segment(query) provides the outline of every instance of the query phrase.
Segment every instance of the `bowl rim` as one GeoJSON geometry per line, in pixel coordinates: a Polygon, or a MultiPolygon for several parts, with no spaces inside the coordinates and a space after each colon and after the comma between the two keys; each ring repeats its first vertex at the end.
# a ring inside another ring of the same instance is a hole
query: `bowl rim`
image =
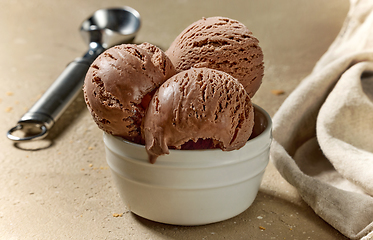
{"type": "MultiPolygon", "coordinates": [[[[269,145],[272,139],[272,121],[269,115],[264,109],[257,105],[253,104],[254,108],[258,110],[263,114],[267,121],[267,125],[265,129],[260,134],[253,138],[248,140],[245,145],[238,149],[230,151],[224,151],[218,148],[216,149],[201,149],[187,150],[169,149],[170,153],[166,155],[160,156],[157,160],[158,164],[151,164],[152,167],[174,167],[171,166],[174,162],[174,158],[181,154],[187,154],[191,156],[202,153],[207,155],[214,154],[235,154],[237,150],[245,149],[260,142],[267,142],[269,141],[269,145]],[[167,158],[171,154],[173,158],[167,158]]],[[[107,138],[112,138],[108,141],[114,141],[120,144],[125,144],[129,147],[133,149],[133,151],[145,151],[145,145],[134,143],[117,136],[114,136],[104,132],[104,138],[105,146],[115,152],[118,152],[114,148],[107,144],[107,138]]],[[[143,162],[148,165],[149,162],[144,159],[140,158],[141,159],[134,159],[130,160],[140,164],[143,162]]],[[[227,164],[231,164],[236,163],[241,161],[221,161],[219,165],[220,165],[224,162],[223,165],[227,164]]],[[[256,156],[259,155],[265,147],[258,149],[256,156]]],[[[206,164],[211,161],[203,161],[206,164]]],[[[191,164],[190,160],[188,160],[188,164],[191,164]]],[[[119,151],[117,154],[122,155],[119,151]]],[[[203,166],[198,166],[199,168],[203,166]]],[[[197,161],[200,163],[201,161],[197,161]]]]}

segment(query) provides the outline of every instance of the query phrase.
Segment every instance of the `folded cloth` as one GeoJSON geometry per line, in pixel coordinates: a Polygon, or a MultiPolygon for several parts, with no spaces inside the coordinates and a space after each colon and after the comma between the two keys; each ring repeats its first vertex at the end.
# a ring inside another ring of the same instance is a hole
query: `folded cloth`
{"type": "Polygon", "coordinates": [[[373,0],[350,0],[350,9],[340,33],[328,50],[317,63],[313,70],[288,97],[273,118],[273,136],[274,140],[271,147],[271,160],[284,178],[297,189],[302,198],[318,215],[335,228],[350,239],[373,239],[373,0]]]}

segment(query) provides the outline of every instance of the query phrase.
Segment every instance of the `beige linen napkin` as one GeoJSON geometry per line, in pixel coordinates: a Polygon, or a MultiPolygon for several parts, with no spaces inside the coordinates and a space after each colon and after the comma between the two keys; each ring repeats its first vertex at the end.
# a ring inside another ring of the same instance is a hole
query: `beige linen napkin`
{"type": "Polygon", "coordinates": [[[297,189],[304,200],[323,219],[346,236],[352,239],[373,239],[373,0],[350,0],[350,9],[342,29],[334,42],[316,65],[311,74],[301,82],[285,101],[273,118],[273,134],[274,140],[271,147],[271,159],[284,178],[297,189]]]}

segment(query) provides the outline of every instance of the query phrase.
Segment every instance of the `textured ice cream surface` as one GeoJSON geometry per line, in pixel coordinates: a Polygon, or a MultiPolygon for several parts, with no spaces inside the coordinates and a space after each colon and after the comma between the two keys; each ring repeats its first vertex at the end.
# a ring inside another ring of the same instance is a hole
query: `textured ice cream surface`
{"type": "Polygon", "coordinates": [[[105,51],[92,63],[86,75],[84,86],[84,90],[85,100],[89,110],[99,128],[112,135],[119,136],[131,141],[138,143],[144,142],[141,136],[141,126],[146,109],[149,102],[156,89],[168,78],[176,73],[175,69],[169,58],[157,47],[148,43],[144,43],[140,45],[126,44],[116,46],[105,51]]]}
{"type": "Polygon", "coordinates": [[[169,147],[180,149],[183,144],[191,140],[196,142],[202,139],[208,139],[213,142],[213,145],[226,151],[238,149],[245,145],[251,134],[254,123],[254,116],[253,107],[249,96],[243,86],[234,78],[230,75],[224,72],[207,68],[191,68],[191,69],[178,73],[163,83],[155,93],[149,105],[147,112],[145,116],[143,133],[145,136],[145,146],[150,158],[153,163],[158,156],[169,153],[169,147]]]}
{"type": "Polygon", "coordinates": [[[244,87],[252,98],[261,85],[264,70],[262,49],[260,48],[258,40],[247,27],[238,21],[223,17],[212,17],[210,18],[204,18],[190,25],[183,31],[176,38],[166,52],[169,57],[178,71],[186,70],[192,67],[205,67],[220,70],[230,74],[238,80],[244,87]]]}

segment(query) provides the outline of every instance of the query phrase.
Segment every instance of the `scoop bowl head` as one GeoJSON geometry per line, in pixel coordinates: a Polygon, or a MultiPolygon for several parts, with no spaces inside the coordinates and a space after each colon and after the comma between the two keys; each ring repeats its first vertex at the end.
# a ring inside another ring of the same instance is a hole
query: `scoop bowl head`
{"type": "Polygon", "coordinates": [[[101,44],[104,48],[108,48],[115,45],[122,43],[127,43],[131,42],[134,38],[139,29],[141,24],[140,15],[135,9],[125,6],[126,7],[116,8],[102,9],[98,10],[90,17],[83,22],[81,26],[80,32],[84,40],[89,44],[93,42],[101,44]]]}

